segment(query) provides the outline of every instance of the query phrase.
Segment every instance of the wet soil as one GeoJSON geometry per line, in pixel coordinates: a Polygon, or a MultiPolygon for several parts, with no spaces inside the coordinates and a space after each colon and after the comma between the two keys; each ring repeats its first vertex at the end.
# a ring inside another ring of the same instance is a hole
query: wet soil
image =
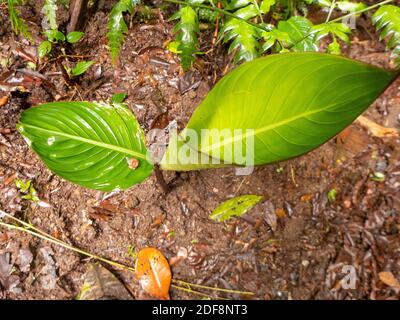
{"type": "MultiPolygon", "coordinates": [[[[220,297],[250,299],[400,299],[400,290],[382,282],[378,273],[388,271],[400,280],[400,140],[396,138],[376,138],[355,122],[343,134],[303,157],[278,164],[256,168],[250,176],[237,176],[232,168],[184,173],[166,172],[165,177],[173,188],[168,194],[164,193],[154,176],[125,192],[102,193],[85,189],[60,179],[48,170],[14,129],[20,113],[32,105],[53,100],[75,100],[108,101],[115,92],[127,92],[127,105],[147,132],[156,118],[165,125],[174,120],[183,127],[196,107],[226,70],[232,69],[230,57],[221,46],[197,61],[193,69],[183,76],[180,70],[178,58],[165,50],[165,43],[173,38],[172,26],[161,13],[152,20],[139,22],[132,19],[117,69],[112,67],[106,45],[106,24],[109,5],[101,2],[87,24],[83,42],[71,49],[98,62],[74,88],[68,88],[55,64],[40,62],[39,69],[51,86],[42,80],[16,71],[15,77],[24,77],[25,93],[13,92],[7,104],[0,109],[0,208],[77,247],[119,262],[132,265],[133,261],[128,249],[135,250],[150,246],[160,249],[171,262],[174,278],[209,286],[253,292],[254,296],[217,293],[220,297]],[[264,196],[263,201],[243,217],[223,223],[214,222],[207,217],[218,204],[234,195],[256,194],[264,196]],[[32,180],[42,202],[38,204],[22,199],[14,183],[15,178],[32,180]],[[357,278],[353,288],[345,288],[340,281],[349,274],[349,266],[357,278]],[[337,192],[336,199],[328,199],[328,192],[334,188],[337,192]],[[384,173],[384,181],[372,178],[376,172],[384,173]]],[[[0,254],[14,270],[10,279],[0,285],[0,299],[74,299],[79,292],[87,266],[91,261],[81,255],[23,233],[0,228],[0,254]]],[[[9,71],[24,67],[27,61],[18,48],[35,57],[40,34],[40,11],[32,11],[31,23],[35,40],[33,45],[12,35],[10,27],[4,25],[0,37],[0,60],[8,62],[1,66],[0,78],[9,71]]],[[[372,30],[360,27],[343,54],[353,58],[389,68],[389,55],[372,30]]],[[[400,99],[400,81],[396,81],[363,115],[382,125],[399,129],[400,99]]],[[[111,269],[137,298],[144,297],[132,274],[111,269]]],[[[196,295],[172,289],[171,299],[195,299],[196,295]]]]}

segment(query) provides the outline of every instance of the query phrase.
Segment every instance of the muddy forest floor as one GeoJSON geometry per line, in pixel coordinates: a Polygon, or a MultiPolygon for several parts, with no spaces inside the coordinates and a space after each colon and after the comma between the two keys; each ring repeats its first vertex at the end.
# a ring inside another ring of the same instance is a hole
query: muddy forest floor
{"type": "MultiPolygon", "coordinates": [[[[40,0],[37,7],[24,13],[29,21],[37,43],[33,45],[15,37],[6,23],[0,29],[0,61],[7,61],[7,66],[0,66],[0,81],[11,70],[17,79],[23,78],[27,93],[13,92],[7,104],[0,109],[0,209],[30,221],[36,226],[74,246],[131,266],[133,261],[128,249],[137,250],[150,245],[160,249],[171,262],[174,278],[204,285],[253,292],[253,297],[219,293],[220,297],[250,299],[399,299],[400,290],[382,283],[379,273],[387,270],[400,280],[400,142],[398,138],[376,138],[356,122],[339,136],[308,155],[281,164],[259,167],[249,176],[236,176],[233,169],[224,169],[183,173],[167,172],[165,176],[172,186],[171,193],[164,194],[154,176],[125,192],[101,193],[75,186],[54,176],[30,149],[14,128],[20,113],[30,106],[54,100],[73,100],[108,101],[114,92],[128,92],[127,104],[147,131],[155,120],[162,126],[175,119],[182,128],[198,104],[229,65],[231,58],[222,46],[201,58],[185,76],[180,76],[178,59],[164,49],[164,43],[172,38],[172,25],[161,15],[147,21],[132,20],[118,68],[112,69],[105,41],[107,14],[111,6],[102,2],[87,23],[84,41],[75,49],[98,63],[80,80],[78,91],[69,90],[63,81],[58,69],[52,64],[38,66],[46,80],[16,70],[24,69],[29,55],[35,57],[40,31],[40,0]],[[265,200],[240,219],[219,223],[209,220],[208,215],[217,205],[231,197],[245,194],[259,194],[265,200]],[[14,183],[15,178],[32,180],[42,201],[41,205],[22,199],[14,183]],[[344,289],[340,284],[346,264],[355,267],[357,280],[355,289],[344,289]],[[336,201],[329,201],[327,195],[330,189],[337,189],[336,201]],[[370,177],[376,172],[384,173],[384,181],[375,181],[370,177]]],[[[15,271],[0,287],[0,299],[74,299],[79,292],[89,260],[78,254],[20,232],[0,228],[0,254],[15,271]]],[[[356,32],[351,45],[345,48],[345,55],[380,66],[389,67],[389,55],[378,41],[378,37],[364,22],[356,32]]],[[[381,125],[399,129],[400,99],[400,81],[396,81],[363,115],[381,125]]],[[[139,300],[143,295],[132,274],[111,269],[139,300]]],[[[196,295],[172,289],[171,299],[196,299],[196,295]]]]}

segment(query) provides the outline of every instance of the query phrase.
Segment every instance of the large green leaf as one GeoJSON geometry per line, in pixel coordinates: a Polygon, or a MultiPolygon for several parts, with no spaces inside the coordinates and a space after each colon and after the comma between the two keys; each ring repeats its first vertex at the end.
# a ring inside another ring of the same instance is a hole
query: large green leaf
{"type": "Polygon", "coordinates": [[[119,104],[109,105],[86,102],[58,102],[41,105],[23,112],[17,127],[33,149],[53,172],[71,182],[93,189],[105,191],[128,188],[134,184],[141,182],[152,173],[152,166],[146,159],[146,149],[144,135],[136,119],[126,106],[119,104]]]}
{"type": "Polygon", "coordinates": [[[200,162],[199,155],[223,161],[221,165],[228,165],[231,159],[233,165],[244,164],[235,160],[233,154],[235,142],[239,144],[247,159],[254,154],[254,165],[260,165],[281,161],[301,155],[314,149],[330,139],[356,119],[383,91],[396,77],[398,73],[386,71],[366,64],[338,56],[318,53],[284,53],[257,59],[239,67],[222,79],[213,89],[193,114],[185,130],[180,135],[177,144],[173,138],[162,162],[162,167],[167,170],[190,170],[218,166],[217,162],[209,165],[200,162]],[[225,129],[232,130],[237,129],[248,130],[243,136],[237,135],[225,140],[216,135],[225,129]],[[173,155],[184,148],[201,152],[186,162],[186,158],[182,160],[182,153],[178,152],[177,159],[173,155]],[[254,146],[246,150],[246,141],[254,137],[254,146]],[[198,134],[198,144],[188,132],[198,134]],[[218,133],[202,130],[204,129],[217,129],[218,133]]]}

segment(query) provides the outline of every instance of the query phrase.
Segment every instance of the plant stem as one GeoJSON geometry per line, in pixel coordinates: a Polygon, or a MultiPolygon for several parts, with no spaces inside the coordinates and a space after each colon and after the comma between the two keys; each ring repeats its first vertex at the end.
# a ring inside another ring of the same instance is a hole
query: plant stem
{"type": "Polygon", "coordinates": [[[230,12],[223,9],[217,8],[219,7],[204,5],[205,4],[190,3],[190,4],[184,1],[178,0],[163,0],[163,1],[176,4],[185,5],[193,7],[201,8],[206,9],[213,10],[225,15],[242,21],[256,28],[260,29],[264,31],[268,31],[268,29],[264,27],[242,18],[230,12]]]}
{"type": "Polygon", "coordinates": [[[328,16],[327,17],[325,23],[329,22],[330,18],[332,14],[336,4],[336,0],[333,0],[329,10],[328,16]]]}
{"type": "Polygon", "coordinates": [[[167,194],[170,192],[170,188],[168,184],[165,180],[162,172],[160,169],[159,165],[156,164],[154,167],[154,170],[156,178],[160,185],[164,193],[167,194]]]}
{"type": "Polygon", "coordinates": [[[330,21],[331,22],[337,22],[350,17],[356,15],[369,11],[373,9],[381,6],[394,1],[395,0],[387,0],[383,1],[360,10],[352,12],[343,16],[342,16],[330,21]]]}

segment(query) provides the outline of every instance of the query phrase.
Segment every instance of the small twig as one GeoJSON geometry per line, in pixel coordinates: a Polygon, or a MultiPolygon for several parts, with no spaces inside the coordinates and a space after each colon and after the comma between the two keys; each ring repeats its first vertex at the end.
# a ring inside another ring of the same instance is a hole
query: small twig
{"type": "Polygon", "coordinates": [[[336,4],[336,0],[333,0],[329,10],[328,16],[327,17],[325,23],[328,23],[330,19],[336,4]]]}
{"type": "Polygon", "coordinates": [[[290,165],[291,179],[293,183],[295,186],[296,187],[298,187],[298,185],[295,178],[295,173],[294,169],[292,165],[290,165]]]}
{"type": "Polygon", "coordinates": [[[58,58],[56,61],[57,65],[59,68],[62,74],[64,80],[69,87],[72,87],[73,85],[73,84],[70,77],[65,69],[64,65],[62,63],[58,58]]]}
{"type": "MultiPolygon", "coordinates": [[[[98,260],[115,267],[126,271],[135,272],[135,268],[98,256],[72,246],[54,237],[26,222],[15,217],[2,210],[0,210],[0,225],[6,228],[20,231],[28,233],[39,238],[73,251],[93,259],[98,260]],[[1,221],[5,217],[9,218],[18,223],[23,226],[9,224],[1,221]]],[[[226,298],[218,297],[214,297],[202,292],[193,290],[192,287],[202,289],[219,292],[247,295],[252,295],[255,293],[249,292],[244,292],[240,291],[194,284],[182,280],[172,279],[173,284],[170,286],[179,290],[209,298],[213,298],[222,300],[226,298]],[[179,284],[185,285],[185,287],[179,286],[179,284]]]]}

